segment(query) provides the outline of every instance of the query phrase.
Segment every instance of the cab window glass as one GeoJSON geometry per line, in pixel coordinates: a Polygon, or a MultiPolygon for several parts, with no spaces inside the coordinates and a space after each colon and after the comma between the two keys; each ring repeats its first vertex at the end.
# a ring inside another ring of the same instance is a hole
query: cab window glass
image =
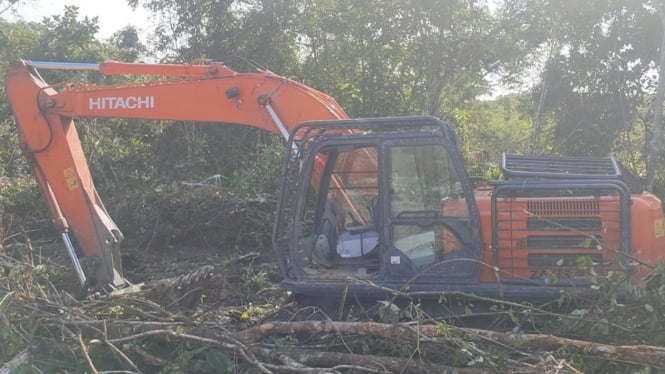
{"type": "Polygon", "coordinates": [[[391,147],[390,152],[391,177],[390,182],[390,200],[391,216],[396,218],[401,212],[416,211],[435,211],[444,215],[463,216],[469,216],[465,201],[454,204],[448,200],[463,200],[462,189],[447,152],[442,145],[419,145],[417,146],[399,146],[391,147]]]}
{"type": "Polygon", "coordinates": [[[468,217],[467,203],[463,195],[460,184],[447,152],[441,145],[419,145],[417,146],[396,146],[391,148],[389,153],[391,170],[390,175],[390,207],[392,239],[395,247],[407,256],[416,268],[422,269],[443,260],[448,254],[461,250],[461,244],[458,237],[445,225],[439,222],[445,216],[468,217]]]}

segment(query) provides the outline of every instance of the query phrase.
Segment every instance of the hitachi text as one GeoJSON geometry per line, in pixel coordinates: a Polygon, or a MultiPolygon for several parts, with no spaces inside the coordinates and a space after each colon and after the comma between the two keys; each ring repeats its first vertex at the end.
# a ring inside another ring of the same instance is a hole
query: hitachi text
{"type": "Polygon", "coordinates": [[[130,96],[126,97],[109,97],[89,98],[89,110],[105,110],[126,109],[130,110],[143,109],[150,109],[154,108],[154,96],[130,96]]]}

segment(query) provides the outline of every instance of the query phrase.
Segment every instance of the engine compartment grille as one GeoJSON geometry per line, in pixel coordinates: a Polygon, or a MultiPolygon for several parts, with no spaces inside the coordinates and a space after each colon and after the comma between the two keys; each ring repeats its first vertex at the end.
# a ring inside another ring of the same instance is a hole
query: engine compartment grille
{"type": "Polygon", "coordinates": [[[492,216],[493,230],[492,243],[495,255],[494,262],[500,268],[503,279],[528,280],[541,280],[554,274],[572,281],[589,279],[589,270],[578,266],[576,259],[586,258],[594,261],[579,261],[584,264],[593,262],[597,273],[615,267],[614,261],[617,251],[630,251],[629,217],[630,211],[630,194],[621,184],[613,181],[576,181],[554,182],[550,180],[530,180],[503,184],[496,187],[492,197],[492,216]]]}
{"type": "Polygon", "coordinates": [[[597,216],[600,212],[599,202],[597,199],[589,198],[569,198],[565,199],[536,199],[527,201],[527,211],[535,215],[560,216],[597,216]]]}

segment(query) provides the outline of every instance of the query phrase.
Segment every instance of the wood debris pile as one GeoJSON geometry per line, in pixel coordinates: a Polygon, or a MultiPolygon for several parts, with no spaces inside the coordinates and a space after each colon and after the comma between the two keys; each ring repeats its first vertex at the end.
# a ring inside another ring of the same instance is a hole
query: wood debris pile
{"type": "MultiPolygon", "coordinates": [[[[64,266],[41,259],[20,260],[5,250],[0,257],[0,355],[6,362],[0,369],[0,374],[30,372],[149,373],[325,373],[476,373],[499,372],[540,373],[577,373],[591,369],[603,371],[647,367],[665,369],[665,348],[650,344],[637,344],[636,336],[628,345],[610,341],[607,335],[571,337],[574,330],[601,331],[623,331],[624,337],[634,333],[604,317],[581,316],[577,313],[558,314],[532,306],[496,302],[499,307],[491,318],[510,322],[492,330],[457,326],[456,320],[435,319],[419,311],[417,303],[410,304],[411,314],[398,309],[399,318],[385,324],[385,310],[371,318],[349,315],[342,320],[314,307],[299,308],[273,280],[269,265],[260,263],[258,254],[245,255],[197,267],[181,276],[150,281],[149,290],[126,295],[76,299],[59,282],[71,282],[61,274],[66,272],[64,266]],[[567,337],[553,335],[549,325],[568,326],[567,337]],[[528,326],[526,321],[542,321],[528,326]]],[[[396,307],[388,301],[382,301],[377,308],[396,307]]]]}

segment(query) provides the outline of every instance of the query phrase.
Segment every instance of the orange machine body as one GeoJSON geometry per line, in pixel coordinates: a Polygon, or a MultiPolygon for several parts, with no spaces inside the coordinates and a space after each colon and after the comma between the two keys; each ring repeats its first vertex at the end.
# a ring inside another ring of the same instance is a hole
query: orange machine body
{"type": "Polygon", "coordinates": [[[476,190],[476,200],[480,216],[483,244],[482,261],[490,266],[483,267],[480,277],[481,282],[495,282],[502,280],[538,280],[549,279],[554,282],[588,277],[590,265],[602,268],[604,263],[614,263],[619,259],[633,274],[633,279],[638,282],[658,263],[665,260],[665,245],[664,218],[660,200],[650,192],[630,195],[630,253],[625,253],[623,235],[628,234],[621,231],[620,202],[617,196],[585,196],[573,198],[502,198],[496,203],[498,208],[492,209],[492,196],[494,189],[487,185],[476,190]],[[531,224],[529,220],[537,216],[540,222],[556,222],[553,224],[531,224]],[[557,225],[561,225],[562,230],[557,230],[557,225]]]}

